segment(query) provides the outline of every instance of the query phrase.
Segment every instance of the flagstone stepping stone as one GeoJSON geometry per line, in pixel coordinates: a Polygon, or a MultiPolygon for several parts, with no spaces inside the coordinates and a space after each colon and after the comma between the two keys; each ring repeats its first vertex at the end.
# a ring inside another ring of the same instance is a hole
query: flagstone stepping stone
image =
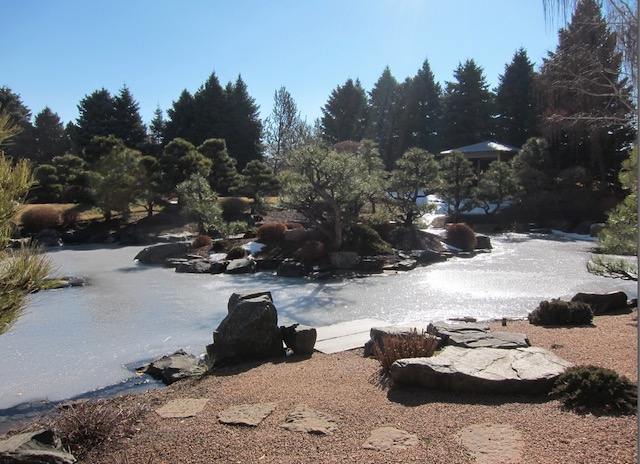
{"type": "Polygon", "coordinates": [[[276,403],[260,403],[256,404],[247,404],[232,406],[222,411],[217,417],[220,423],[232,425],[258,426],[266,417],[274,411],[276,407],[276,403]]]}
{"type": "Polygon", "coordinates": [[[298,405],[293,412],[286,417],[285,422],[281,424],[281,427],[287,430],[298,432],[304,432],[312,434],[325,435],[330,434],[338,429],[336,421],[330,416],[326,414],[309,408],[305,405],[298,405]]]}
{"type": "Polygon", "coordinates": [[[476,464],[515,463],[523,462],[523,453],[525,444],[521,434],[516,428],[508,424],[484,423],[467,426],[458,431],[457,435],[463,446],[473,453],[476,459],[476,464]]]}
{"type": "Polygon", "coordinates": [[[382,427],[373,430],[368,438],[362,446],[364,449],[368,449],[380,451],[395,450],[401,450],[418,445],[419,441],[416,435],[402,430],[391,427],[382,427]]]}
{"type": "Polygon", "coordinates": [[[206,398],[182,398],[170,401],[155,412],[163,418],[184,418],[196,416],[197,414],[201,412],[208,401],[206,398]]]}

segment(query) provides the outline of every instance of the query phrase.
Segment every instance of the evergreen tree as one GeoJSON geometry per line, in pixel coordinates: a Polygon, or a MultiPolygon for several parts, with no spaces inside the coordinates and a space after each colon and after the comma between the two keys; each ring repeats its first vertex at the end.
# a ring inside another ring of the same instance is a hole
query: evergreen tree
{"type": "Polygon", "coordinates": [[[229,83],[225,89],[226,115],[225,134],[216,136],[225,138],[229,153],[236,159],[239,169],[243,169],[250,160],[262,160],[262,124],[259,117],[259,108],[248,92],[247,86],[240,75],[234,84],[229,83]]]}
{"type": "Polygon", "coordinates": [[[195,104],[193,95],[185,89],[181,93],[177,101],[173,102],[172,107],[167,110],[169,118],[166,122],[162,139],[165,146],[176,138],[180,138],[184,140],[194,140],[194,129],[196,118],[195,104]]]}
{"type": "Polygon", "coordinates": [[[274,92],[274,103],[272,111],[265,121],[265,145],[267,161],[271,166],[274,172],[279,172],[284,157],[287,152],[300,146],[303,142],[309,131],[309,129],[306,124],[301,118],[295,101],[291,95],[284,86],[274,92]]]}
{"type": "Polygon", "coordinates": [[[390,202],[400,213],[400,217],[405,226],[411,226],[415,220],[425,214],[430,209],[430,205],[426,202],[427,195],[435,192],[437,187],[438,171],[438,165],[433,154],[419,148],[411,148],[399,159],[391,176],[387,189],[390,196],[390,202]]]}
{"type": "Polygon", "coordinates": [[[544,114],[542,131],[551,144],[555,167],[562,169],[579,166],[591,169],[604,181],[616,179],[607,178],[617,171],[635,131],[628,110],[633,107],[630,87],[621,76],[622,56],[616,49],[616,36],[609,29],[596,0],[580,0],[567,27],[560,30],[558,45],[555,52],[550,52],[541,69],[539,82],[544,114]]]}
{"type": "Polygon", "coordinates": [[[53,158],[64,154],[70,147],[65,129],[59,116],[46,106],[41,112],[36,115],[32,132],[32,149],[29,157],[31,161],[37,164],[50,163],[53,158]]]}
{"type": "Polygon", "coordinates": [[[241,179],[236,169],[236,160],[230,156],[227,150],[225,140],[221,139],[209,139],[196,149],[202,156],[211,161],[211,173],[208,179],[214,191],[219,194],[224,196],[229,194],[231,190],[238,188],[241,182],[241,179]]]}
{"type": "Polygon", "coordinates": [[[90,187],[91,174],[87,164],[83,158],[72,154],[67,154],[54,157],[50,165],[55,169],[55,173],[62,188],[60,195],[59,201],[65,203],[80,203],[89,204],[93,201],[91,196],[90,187]]]}
{"type": "Polygon", "coordinates": [[[218,203],[218,196],[211,188],[206,178],[198,174],[193,174],[179,184],[175,187],[179,197],[179,203],[183,209],[193,216],[198,223],[198,227],[200,234],[208,234],[213,228],[219,231],[224,229],[224,221],[222,215],[222,210],[218,203]]]}
{"type": "Polygon", "coordinates": [[[399,88],[399,84],[387,66],[369,93],[369,104],[367,137],[375,142],[379,148],[383,160],[387,168],[391,169],[395,162],[394,149],[396,142],[396,133],[395,120],[396,108],[398,104],[399,88]]]}
{"type": "Polygon", "coordinates": [[[432,152],[436,152],[442,149],[441,143],[440,124],[442,115],[441,100],[442,91],[440,85],[436,83],[429,63],[426,59],[421,68],[414,77],[405,82],[404,96],[402,104],[402,117],[398,122],[398,131],[401,144],[398,148],[403,154],[408,148],[417,147],[432,152]]]}
{"type": "Polygon", "coordinates": [[[30,193],[30,196],[38,203],[56,203],[60,201],[60,198],[63,191],[63,187],[58,176],[55,166],[48,164],[41,164],[36,171],[36,185],[30,193]]]}
{"type": "Polygon", "coordinates": [[[166,129],[166,122],[164,118],[163,112],[159,105],[154,111],[154,115],[149,126],[148,143],[148,147],[147,151],[153,154],[153,156],[157,157],[161,155],[164,140],[164,136],[166,129]]]}
{"type": "Polygon", "coordinates": [[[537,110],[535,94],[535,74],[533,66],[529,59],[525,50],[521,47],[514,55],[510,64],[506,65],[504,74],[499,77],[499,83],[496,93],[496,140],[513,146],[520,147],[530,138],[537,134],[536,120],[537,116],[537,110]]]}
{"type": "Polygon", "coordinates": [[[134,99],[128,87],[125,84],[120,90],[119,94],[115,96],[112,100],[114,108],[111,134],[122,140],[127,147],[137,149],[142,148],[146,141],[146,129],[139,112],[139,104],[134,99]]]}
{"type": "Polygon", "coordinates": [[[492,103],[493,97],[490,91],[481,67],[476,64],[474,60],[469,59],[464,64],[460,64],[454,72],[455,81],[446,83],[443,99],[443,133],[445,147],[456,148],[492,139],[492,103]]]}
{"type": "Polygon", "coordinates": [[[193,174],[197,174],[204,177],[208,177],[211,172],[211,160],[205,157],[189,142],[180,138],[176,138],[167,144],[164,149],[163,154],[159,160],[160,168],[159,183],[162,193],[174,193],[177,185],[187,179],[193,174]]]}
{"type": "Polygon", "coordinates": [[[32,147],[30,142],[32,129],[31,118],[31,112],[24,104],[20,96],[12,91],[9,87],[3,86],[0,89],[0,110],[8,119],[10,124],[17,128],[18,132],[11,137],[3,141],[2,149],[7,156],[17,158],[29,158],[32,147]]]}
{"type": "Polygon", "coordinates": [[[264,196],[276,193],[279,189],[280,185],[272,169],[266,164],[258,160],[251,160],[242,171],[242,185],[235,189],[233,193],[240,193],[249,197],[254,200],[251,206],[251,214],[254,214],[262,209],[264,204],[264,196]]]}
{"type": "Polygon", "coordinates": [[[340,142],[349,140],[360,141],[364,136],[366,128],[367,106],[368,105],[366,93],[358,79],[354,82],[350,77],[343,86],[339,86],[332,91],[328,101],[322,109],[323,115],[321,119],[321,131],[323,139],[330,144],[334,144],[340,142]]]}
{"type": "Polygon", "coordinates": [[[487,214],[494,214],[498,212],[504,203],[511,199],[514,199],[519,191],[518,179],[512,166],[508,163],[496,160],[490,163],[488,170],[482,173],[478,182],[478,187],[476,193],[476,198],[487,214]]]}
{"type": "Polygon", "coordinates": [[[72,136],[76,149],[80,150],[84,150],[95,136],[108,136],[113,134],[113,124],[115,111],[112,98],[108,90],[102,88],[83,98],[78,105],[79,116],[76,120],[72,136]]]}
{"type": "Polygon", "coordinates": [[[471,199],[473,195],[473,184],[475,177],[473,170],[472,164],[460,151],[454,151],[442,158],[439,163],[439,168],[440,176],[439,180],[438,193],[448,206],[448,213],[452,215],[453,222],[458,222],[460,212],[464,210],[472,204],[464,201],[471,199]]]}
{"type": "MultiPolygon", "coordinates": [[[[193,119],[191,131],[186,131],[184,135],[178,135],[189,141],[196,146],[200,145],[206,140],[214,138],[225,138],[227,127],[227,114],[229,109],[225,101],[225,93],[214,71],[205,82],[195,93],[193,97],[193,119]]],[[[170,113],[172,120],[175,116],[170,113]]],[[[183,116],[187,121],[187,115],[183,116]]],[[[189,110],[188,106],[183,109],[189,110]]]]}

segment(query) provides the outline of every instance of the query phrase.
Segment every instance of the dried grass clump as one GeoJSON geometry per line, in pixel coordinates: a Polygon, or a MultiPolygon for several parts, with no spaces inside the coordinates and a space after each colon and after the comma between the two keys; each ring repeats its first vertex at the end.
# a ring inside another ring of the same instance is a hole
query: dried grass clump
{"type": "Polygon", "coordinates": [[[104,400],[94,400],[65,405],[60,407],[57,414],[52,420],[51,427],[56,430],[64,445],[76,457],[80,459],[92,449],[105,442],[130,436],[134,434],[137,430],[135,426],[144,411],[142,407],[131,409],[124,409],[114,401],[104,400]]]}
{"type": "Polygon", "coordinates": [[[273,222],[264,224],[258,228],[257,233],[257,237],[258,241],[266,244],[275,243],[281,242],[284,238],[285,232],[287,231],[287,227],[285,223],[279,222],[273,222]]]}
{"type": "Polygon", "coordinates": [[[475,233],[471,227],[464,223],[455,223],[447,226],[446,229],[446,243],[463,251],[470,252],[474,250],[476,246],[476,237],[475,233]]]}
{"type": "Polygon", "coordinates": [[[211,237],[207,235],[200,235],[195,238],[194,239],[191,244],[191,248],[195,249],[199,248],[210,247],[212,246],[213,241],[211,237]]]}
{"type": "Polygon", "coordinates": [[[34,205],[21,215],[21,221],[23,229],[27,232],[32,233],[36,233],[42,230],[56,228],[60,223],[60,214],[57,208],[50,205],[34,205]]]}
{"type": "Polygon", "coordinates": [[[415,329],[406,334],[392,335],[382,335],[382,343],[376,342],[374,346],[374,357],[380,362],[382,370],[386,373],[390,372],[391,365],[398,359],[422,357],[432,357],[438,346],[438,339],[434,336],[415,329]]]}
{"type": "Polygon", "coordinates": [[[309,240],[304,243],[296,253],[296,257],[300,259],[304,264],[311,265],[315,264],[325,258],[327,254],[327,250],[325,245],[323,242],[316,240],[309,240]]]}

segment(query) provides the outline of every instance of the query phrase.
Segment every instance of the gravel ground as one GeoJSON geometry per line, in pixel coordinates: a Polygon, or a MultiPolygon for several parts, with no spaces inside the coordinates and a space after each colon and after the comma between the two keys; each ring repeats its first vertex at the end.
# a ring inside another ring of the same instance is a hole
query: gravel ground
{"type": "MultiPolygon", "coordinates": [[[[201,379],[183,381],[161,390],[112,400],[127,408],[140,405],[146,408],[136,434],[123,440],[112,441],[95,450],[80,462],[103,463],[369,463],[476,463],[474,456],[461,445],[457,432],[469,425],[487,423],[510,425],[524,437],[524,463],[637,463],[637,416],[617,417],[581,415],[563,410],[558,402],[547,398],[512,397],[460,394],[391,387],[381,382],[377,360],[362,358],[362,349],[331,355],[316,353],[309,359],[288,358],[284,361],[242,365],[201,379]],[[299,403],[333,416],[338,421],[339,431],[323,436],[285,431],[278,426],[299,403]],[[257,402],[275,402],[276,410],[258,426],[253,428],[223,425],[217,422],[217,414],[229,406],[257,402]],[[362,449],[362,445],[373,429],[385,426],[395,427],[416,434],[421,442],[418,446],[402,451],[385,452],[362,449]],[[161,419],[154,411],[172,398],[209,398],[209,402],[198,416],[184,419],[161,419]]],[[[635,381],[637,377],[637,311],[630,314],[596,317],[595,327],[575,328],[540,328],[523,321],[509,322],[507,329],[493,323],[493,331],[525,332],[533,345],[543,347],[576,364],[593,364],[611,368],[635,381]]]]}

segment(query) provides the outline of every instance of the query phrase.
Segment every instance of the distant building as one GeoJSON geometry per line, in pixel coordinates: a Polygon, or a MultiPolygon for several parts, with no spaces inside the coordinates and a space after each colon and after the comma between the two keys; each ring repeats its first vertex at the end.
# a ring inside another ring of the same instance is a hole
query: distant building
{"type": "Polygon", "coordinates": [[[510,161],[521,149],[496,142],[486,141],[458,148],[446,150],[440,152],[440,157],[446,156],[455,151],[461,152],[465,157],[473,163],[475,171],[478,174],[487,169],[489,164],[493,161],[510,161]]]}

